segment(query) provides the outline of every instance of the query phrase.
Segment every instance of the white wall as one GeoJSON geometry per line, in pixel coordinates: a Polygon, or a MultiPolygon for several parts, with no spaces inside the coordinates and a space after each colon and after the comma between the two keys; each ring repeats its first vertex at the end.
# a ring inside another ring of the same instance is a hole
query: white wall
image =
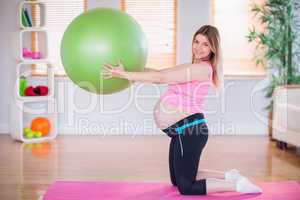
{"type": "Polygon", "coordinates": [[[191,48],[192,38],[194,34],[201,26],[205,24],[209,24],[211,20],[210,11],[210,0],[183,0],[178,0],[178,8],[177,23],[178,21],[177,30],[177,63],[181,63],[190,62],[192,57],[191,48]]]}
{"type": "Polygon", "coordinates": [[[0,100],[0,132],[7,133],[9,129],[9,102],[11,101],[12,89],[14,75],[16,64],[16,62],[13,57],[13,51],[12,46],[14,38],[15,40],[15,36],[17,29],[17,18],[16,14],[19,0],[0,0],[0,23],[1,27],[0,48],[1,55],[0,56],[0,90],[2,94],[0,100]]]}
{"type": "MultiPolygon", "coordinates": [[[[59,116],[59,132],[66,134],[95,134],[99,135],[108,134],[161,134],[162,132],[156,128],[152,114],[153,108],[161,93],[166,90],[166,85],[142,84],[135,83],[131,88],[115,94],[109,95],[96,95],[81,90],[77,88],[66,78],[56,78],[56,94],[58,102],[59,116]]],[[[205,104],[207,113],[208,123],[212,134],[266,134],[267,128],[264,121],[259,118],[265,119],[266,112],[261,109],[269,102],[263,96],[263,91],[257,92],[254,99],[254,108],[252,108],[250,100],[251,94],[254,88],[258,87],[261,80],[237,80],[227,79],[225,83],[226,88],[224,97],[225,101],[223,109],[212,94],[208,98],[205,104]],[[217,112],[211,112],[213,108],[217,112]]],[[[209,23],[209,0],[202,1],[196,0],[183,0],[178,2],[178,47],[177,51],[178,55],[177,62],[181,63],[190,61],[191,38],[196,29],[203,24],[209,23]]],[[[9,94],[13,87],[13,82],[15,63],[7,49],[12,49],[7,39],[17,27],[15,14],[19,0],[1,0],[0,12],[1,14],[1,26],[6,28],[1,30],[4,37],[0,38],[1,45],[0,49],[2,53],[0,64],[2,66],[0,75],[1,81],[0,87],[4,94],[9,94]]],[[[0,132],[8,133],[8,119],[9,111],[8,109],[9,97],[3,96],[0,103],[0,132]]],[[[119,4],[119,0],[107,1],[90,0],[88,5],[89,9],[102,6],[118,8],[119,4]]]]}

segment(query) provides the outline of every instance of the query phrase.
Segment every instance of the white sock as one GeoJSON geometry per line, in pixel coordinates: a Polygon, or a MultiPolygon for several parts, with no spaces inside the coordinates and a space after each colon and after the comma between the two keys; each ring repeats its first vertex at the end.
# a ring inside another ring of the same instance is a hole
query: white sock
{"type": "Polygon", "coordinates": [[[244,177],[240,179],[236,182],[236,191],[242,193],[262,193],[262,189],[259,187],[250,182],[247,178],[244,177]]]}
{"type": "Polygon", "coordinates": [[[225,173],[225,180],[236,181],[237,181],[242,178],[245,177],[241,175],[237,169],[232,169],[226,172],[225,173]]]}

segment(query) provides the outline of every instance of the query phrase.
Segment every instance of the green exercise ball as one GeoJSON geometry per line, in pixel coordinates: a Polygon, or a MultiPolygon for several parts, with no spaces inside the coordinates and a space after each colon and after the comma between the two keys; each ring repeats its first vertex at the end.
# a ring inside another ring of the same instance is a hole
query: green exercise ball
{"type": "Polygon", "coordinates": [[[81,14],[72,21],[64,33],[61,44],[61,57],[64,68],[67,74],[72,81],[80,87],[91,92],[102,94],[109,94],[117,92],[127,88],[131,85],[129,80],[120,78],[102,79],[100,75],[103,63],[117,64],[119,58],[122,61],[126,71],[143,71],[146,62],[147,54],[147,41],[144,33],[138,23],[132,17],[125,13],[118,10],[107,8],[97,8],[81,14]]]}

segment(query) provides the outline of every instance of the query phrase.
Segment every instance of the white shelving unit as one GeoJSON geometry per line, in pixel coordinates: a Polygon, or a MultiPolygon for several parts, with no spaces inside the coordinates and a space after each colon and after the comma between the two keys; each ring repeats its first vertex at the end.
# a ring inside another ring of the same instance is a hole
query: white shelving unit
{"type": "Polygon", "coordinates": [[[22,9],[25,7],[30,6],[30,7],[34,5],[38,5],[40,9],[40,12],[43,13],[45,13],[45,8],[46,8],[44,3],[39,1],[25,1],[25,0],[21,2],[20,1],[18,13],[19,15],[19,25],[21,29],[25,29],[28,30],[38,28],[38,29],[42,29],[44,27],[47,17],[45,14],[44,15],[42,14],[40,18],[40,23],[33,27],[27,27],[22,23],[22,19],[21,10],[22,9]]]}
{"type": "Polygon", "coordinates": [[[19,60],[33,62],[47,62],[47,57],[48,53],[47,48],[48,50],[47,43],[47,31],[45,30],[41,27],[42,28],[25,28],[19,32],[19,40],[20,44],[25,44],[31,37],[31,33],[34,32],[37,34],[37,38],[39,38],[38,47],[43,56],[43,58],[41,59],[32,59],[23,57],[22,48],[25,46],[20,45],[19,48],[19,60]]]}
{"type": "Polygon", "coordinates": [[[50,62],[47,59],[48,49],[47,30],[44,29],[44,23],[46,18],[45,11],[46,8],[44,3],[37,1],[22,1],[19,5],[18,15],[19,13],[19,25],[20,29],[19,33],[18,63],[16,67],[16,72],[14,94],[14,99],[11,103],[10,111],[11,111],[10,119],[11,123],[10,128],[11,136],[16,140],[26,143],[38,143],[54,139],[57,135],[57,107],[55,99],[54,84],[54,76],[53,69],[50,62]],[[37,117],[45,117],[50,121],[51,127],[48,135],[38,138],[25,138],[23,131],[26,127],[30,128],[32,120],[37,117]],[[20,76],[25,76],[29,85],[34,86],[35,84],[40,85],[46,85],[48,88],[48,96],[21,96],[19,92],[20,76]],[[24,7],[31,8],[35,5],[39,6],[40,14],[40,22],[37,26],[27,27],[22,23],[22,12],[24,7]],[[39,59],[31,59],[23,57],[23,48],[26,47],[31,46],[31,33],[36,33],[38,50],[42,53],[42,57],[39,59]],[[48,71],[46,75],[42,74],[40,75],[32,73],[32,66],[38,67],[44,71],[48,71]]]}
{"type": "Polygon", "coordinates": [[[29,83],[34,82],[34,80],[40,80],[39,83],[43,84],[48,86],[49,90],[49,91],[47,96],[20,96],[19,92],[17,92],[17,99],[21,100],[22,101],[38,101],[47,99],[52,98],[54,98],[54,72],[52,66],[51,68],[51,64],[46,61],[41,62],[33,61],[25,61],[27,62],[22,62],[17,64],[16,75],[17,75],[16,80],[16,86],[15,90],[18,90],[20,86],[20,76],[24,76],[28,78],[30,77],[33,80],[28,80],[29,83]],[[44,71],[47,71],[47,76],[36,76],[38,75],[31,76],[32,67],[30,67],[34,64],[38,64],[37,63],[41,64],[45,67],[42,67],[44,71]]]}
{"type": "Polygon", "coordinates": [[[55,99],[50,98],[43,100],[33,100],[17,101],[17,104],[11,108],[11,109],[14,114],[12,115],[15,125],[11,127],[11,135],[14,139],[28,143],[36,143],[43,142],[47,140],[51,140],[55,138],[57,134],[57,117],[56,104],[55,99]],[[23,132],[23,127],[29,127],[32,120],[37,117],[46,117],[50,121],[51,125],[50,131],[48,135],[44,137],[28,139],[29,138],[24,137],[23,132]]]}

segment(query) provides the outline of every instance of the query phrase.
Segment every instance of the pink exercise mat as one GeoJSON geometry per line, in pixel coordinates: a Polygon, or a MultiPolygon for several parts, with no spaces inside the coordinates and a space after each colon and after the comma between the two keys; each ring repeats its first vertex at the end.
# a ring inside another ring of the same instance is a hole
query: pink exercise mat
{"type": "Polygon", "coordinates": [[[300,200],[300,182],[294,181],[270,182],[262,182],[257,184],[263,189],[263,194],[242,194],[234,192],[228,192],[211,194],[204,196],[181,196],[176,187],[174,187],[167,183],[154,183],[120,182],[101,182],[67,181],[59,181],[52,184],[48,189],[43,198],[45,200],[98,200],[102,199],[115,200],[185,200],[195,199],[208,200],[240,200],[244,199],[259,200],[300,200]]]}

